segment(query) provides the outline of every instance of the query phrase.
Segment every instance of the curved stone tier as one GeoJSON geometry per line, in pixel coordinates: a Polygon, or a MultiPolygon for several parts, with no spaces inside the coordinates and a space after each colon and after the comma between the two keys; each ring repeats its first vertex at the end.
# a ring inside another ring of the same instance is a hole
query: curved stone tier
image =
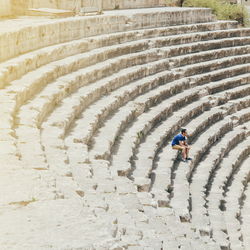
{"type": "Polygon", "coordinates": [[[59,20],[37,19],[33,25],[25,20],[4,20],[11,25],[8,33],[0,26],[0,87],[1,116],[0,131],[0,160],[1,166],[0,185],[4,193],[0,198],[0,245],[7,249],[19,250],[36,249],[125,249],[185,250],[248,249],[250,245],[249,222],[250,90],[250,28],[238,29],[235,21],[215,21],[209,9],[172,8],[107,11],[101,16],[67,18],[59,20]],[[177,152],[170,147],[172,138],[183,127],[188,128],[192,162],[179,162],[177,152]],[[20,27],[12,26],[19,22],[20,27]]]}

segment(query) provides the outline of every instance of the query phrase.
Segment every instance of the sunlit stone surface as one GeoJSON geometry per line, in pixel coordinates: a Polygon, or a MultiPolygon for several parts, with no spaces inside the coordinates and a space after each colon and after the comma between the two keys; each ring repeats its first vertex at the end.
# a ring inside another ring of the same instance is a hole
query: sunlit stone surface
{"type": "Polygon", "coordinates": [[[135,9],[104,11],[102,15],[80,16],[53,19],[46,17],[19,17],[0,20],[0,163],[1,168],[0,181],[0,248],[4,250],[75,249],[147,249],[184,250],[246,249],[250,248],[249,217],[250,196],[249,192],[250,118],[250,29],[238,28],[235,21],[215,21],[209,9],[170,8],[137,8],[162,5],[159,1],[138,1],[135,9]],[[183,127],[187,127],[190,136],[189,141],[192,146],[191,156],[193,160],[187,163],[177,161],[177,154],[170,146],[171,139],[183,127]]]}

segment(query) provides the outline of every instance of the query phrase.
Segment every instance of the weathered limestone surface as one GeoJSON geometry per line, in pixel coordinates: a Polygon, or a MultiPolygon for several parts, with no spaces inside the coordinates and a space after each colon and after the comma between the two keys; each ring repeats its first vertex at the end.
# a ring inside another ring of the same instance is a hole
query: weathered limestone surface
{"type": "Polygon", "coordinates": [[[25,13],[25,11],[31,8],[49,8],[69,10],[74,11],[77,13],[80,11],[80,8],[89,7],[96,7],[100,8],[104,10],[121,9],[131,9],[135,8],[154,7],[166,6],[165,0],[135,0],[137,1],[131,0],[59,0],[61,1],[55,0],[42,0],[44,1],[36,0],[9,0],[7,1],[2,1],[8,3],[8,6],[13,9],[13,12],[18,13],[25,13]]]}
{"type": "Polygon", "coordinates": [[[156,7],[161,6],[165,6],[166,4],[167,3],[163,0],[141,0],[137,1],[129,0],[104,0],[103,3],[103,8],[104,10],[109,9],[123,9],[136,8],[151,7],[155,6],[156,7]]]}
{"type": "MultiPolygon", "coordinates": [[[[77,17],[58,20],[44,19],[22,19],[1,21],[10,27],[1,26],[0,108],[0,187],[2,191],[0,198],[0,245],[3,250],[91,249],[95,250],[114,249],[194,250],[241,249],[249,247],[249,184],[249,171],[247,163],[250,153],[249,135],[250,79],[250,29],[236,29],[236,22],[214,22],[209,9],[154,8],[111,11],[97,17],[77,17]],[[171,140],[183,125],[189,129],[192,146],[192,162],[180,162],[170,146],[171,140]]],[[[161,3],[149,0],[136,2],[136,7],[161,3]]],[[[124,1],[122,8],[131,7],[132,1],[124,1]]],[[[117,5],[118,0],[108,2],[117,5]]],[[[42,2],[30,1],[34,5],[42,2]]],[[[57,3],[50,1],[51,7],[57,3]]]]}
{"type": "MultiPolygon", "coordinates": [[[[250,212],[249,214],[250,206],[250,195],[249,180],[248,182],[245,188],[246,188],[244,193],[246,198],[245,198],[242,210],[243,225],[242,228],[244,243],[245,243],[244,245],[246,249],[250,247],[250,238],[248,233],[247,232],[247,228],[249,227],[250,223],[250,212]]],[[[249,162],[249,157],[248,160],[249,162]]]]}
{"type": "Polygon", "coordinates": [[[1,0],[0,3],[0,17],[7,16],[11,15],[12,13],[11,6],[12,8],[11,4],[11,0],[1,0]]]}
{"type": "Polygon", "coordinates": [[[28,10],[34,8],[47,8],[56,9],[69,10],[75,12],[79,12],[80,7],[81,3],[81,0],[59,0],[61,1],[55,0],[41,0],[43,1],[35,0],[10,0],[11,2],[11,7],[13,14],[18,15],[27,13],[28,10]]]}
{"type": "Polygon", "coordinates": [[[140,9],[127,12],[119,11],[112,11],[108,12],[104,15],[93,17],[75,17],[59,20],[43,19],[39,21],[37,19],[33,22],[25,20],[9,21],[8,20],[1,22],[0,33],[0,61],[22,54],[29,51],[51,45],[65,42],[85,37],[116,32],[138,29],[171,25],[175,25],[187,23],[207,22],[212,21],[211,11],[208,9],[195,10],[190,8],[172,8],[157,8],[152,11],[148,10],[140,10],[140,9]]]}

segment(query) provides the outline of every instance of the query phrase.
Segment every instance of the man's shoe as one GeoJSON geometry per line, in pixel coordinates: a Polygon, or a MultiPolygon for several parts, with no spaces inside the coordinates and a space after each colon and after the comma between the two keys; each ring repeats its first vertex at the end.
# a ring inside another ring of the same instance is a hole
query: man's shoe
{"type": "Polygon", "coordinates": [[[187,162],[187,160],[182,158],[181,161],[183,162],[187,162]]]}
{"type": "Polygon", "coordinates": [[[193,159],[189,157],[185,159],[188,160],[186,161],[191,160],[193,159]]]}

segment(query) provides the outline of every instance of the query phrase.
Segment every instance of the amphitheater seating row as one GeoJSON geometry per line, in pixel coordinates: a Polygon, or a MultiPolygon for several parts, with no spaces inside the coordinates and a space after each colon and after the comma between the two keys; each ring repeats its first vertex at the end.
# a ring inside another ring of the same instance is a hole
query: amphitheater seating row
{"type": "Polygon", "coordinates": [[[163,27],[156,26],[144,29],[125,30],[119,33],[103,34],[70,41],[35,50],[1,63],[1,83],[0,96],[3,107],[1,111],[1,147],[5,149],[0,154],[0,161],[19,166],[19,171],[35,171],[40,177],[32,177],[41,181],[35,198],[43,201],[47,198],[56,200],[77,200],[95,220],[106,221],[110,242],[115,242],[111,248],[106,241],[105,248],[148,249],[243,249],[249,245],[249,235],[245,232],[249,221],[247,209],[249,205],[248,189],[249,173],[247,166],[249,155],[250,59],[249,55],[250,41],[250,29],[236,29],[237,22],[222,21],[163,27]],[[193,161],[187,163],[179,162],[170,145],[172,137],[184,126],[189,129],[193,161]]]}

